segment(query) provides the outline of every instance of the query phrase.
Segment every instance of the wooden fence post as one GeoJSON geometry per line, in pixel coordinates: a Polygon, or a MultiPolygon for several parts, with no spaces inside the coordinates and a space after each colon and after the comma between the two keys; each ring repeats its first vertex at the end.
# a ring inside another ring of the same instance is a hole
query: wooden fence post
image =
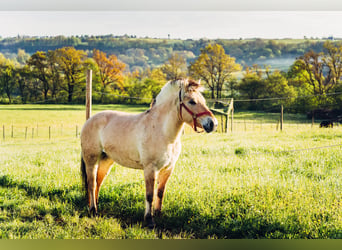
{"type": "Polygon", "coordinates": [[[231,107],[231,132],[233,132],[233,128],[234,114],[234,108],[233,99],[232,97],[230,105],[231,107]]]}
{"type": "Polygon", "coordinates": [[[92,97],[92,70],[87,70],[86,88],[86,120],[88,120],[91,115],[91,111],[92,97]]]}
{"type": "Polygon", "coordinates": [[[233,130],[233,108],[234,110],[233,103],[233,98],[232,98],[229,104],[229,106],[227,112],[227,117],[225,126],[226,128],[226,133],[228,133],[229,115],[231,113],[232,113],[231,122],[231,133],[233,130]]]}

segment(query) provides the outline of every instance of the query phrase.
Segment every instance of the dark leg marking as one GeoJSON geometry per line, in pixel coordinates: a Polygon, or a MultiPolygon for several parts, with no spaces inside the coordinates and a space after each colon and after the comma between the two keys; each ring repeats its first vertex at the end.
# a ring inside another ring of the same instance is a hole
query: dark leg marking
{"type": "Polygon", "coordinates": [[[152,203],[153,201],[153,194],[147,194],[146,198],[147,202],[152,203]]]}
{"type": "Polygon", "coordinates": [[[163,189],[159,189],[157,195],[159,199],[162,199],[164,194],[164,187],[163,189]]]}

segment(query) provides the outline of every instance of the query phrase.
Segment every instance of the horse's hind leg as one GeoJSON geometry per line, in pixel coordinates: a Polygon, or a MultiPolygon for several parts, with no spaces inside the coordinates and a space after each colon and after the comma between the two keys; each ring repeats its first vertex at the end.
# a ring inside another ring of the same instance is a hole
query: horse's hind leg
{"type": "Polygon", "coordinates": [[[152,206],[154,194],[155,176],[155,171],[152,166],[150,166],[144,169],[145,184],[146,190],[146,198],[145,213],[144,218],[145,222],[145,226],[152,228],[154,227],[154,223],[152,215],[152,206]]]}
{"type": "Polygon", "coordinates": [[[96,201],[96,205],[98,205],[99,193],[101,186],[105,178],[108,174],[114,161],[107,156],[103,151],[102,153],[98,164],[97,177],[97,182],[96,180],[97,185],[95,195],[96,201]]]}
{"type": "Polygon", "coordinates": [[[172,172],[173,168],[173,166],[166,168],[161,170],[158,175],[158,180],[157,193],[155,207],[155,213],[154,211],[155,216],[160,216],[161,214],[162,205],[165,188],[167,182],[172,172]]]}
{"type": "Polygon", "coordinates": [[[87,155],[83,154],[84,163],[86,168],[82,171],[85,171],[85,179],[87,190],[88,200],[89,210],[91,215],[96,215],[97,211],[97,207],[95,198],[96,184],[97,167],[96,164],[98,159],[98,155],[87,155]]]}

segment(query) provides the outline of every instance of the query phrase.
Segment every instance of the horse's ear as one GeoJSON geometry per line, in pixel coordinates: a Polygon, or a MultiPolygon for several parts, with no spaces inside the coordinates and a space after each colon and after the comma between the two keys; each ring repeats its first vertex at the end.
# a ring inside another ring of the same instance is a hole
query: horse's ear
{"type": "Polygon", "coordinates": [[[198,88],[199,93],[200,92],[204,92],[205,88],[205,87],[201,85],[201,79],[199,79],[198,82],[199,87],[198,88]]]}
{"type": "Polygon", "coordinates": [[[187,83],[186,90],[187,92],[202,91],[202,88],[200,84],[200,80],[199,82],[197,82],[193,80],[188,80],[188,85],[187,83]]]}

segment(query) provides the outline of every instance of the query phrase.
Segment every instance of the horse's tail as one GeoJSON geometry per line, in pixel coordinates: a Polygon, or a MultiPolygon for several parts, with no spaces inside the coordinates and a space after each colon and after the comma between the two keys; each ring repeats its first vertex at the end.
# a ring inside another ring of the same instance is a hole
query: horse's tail
{"type": "Polygon", "coordinates": [[[86,167],[83,157],[82,153],[81,156],[81,169],[82,179],[83,187],[86,193],[87,196],[88,190],[88,183],[87,178],[86,167]]]}

